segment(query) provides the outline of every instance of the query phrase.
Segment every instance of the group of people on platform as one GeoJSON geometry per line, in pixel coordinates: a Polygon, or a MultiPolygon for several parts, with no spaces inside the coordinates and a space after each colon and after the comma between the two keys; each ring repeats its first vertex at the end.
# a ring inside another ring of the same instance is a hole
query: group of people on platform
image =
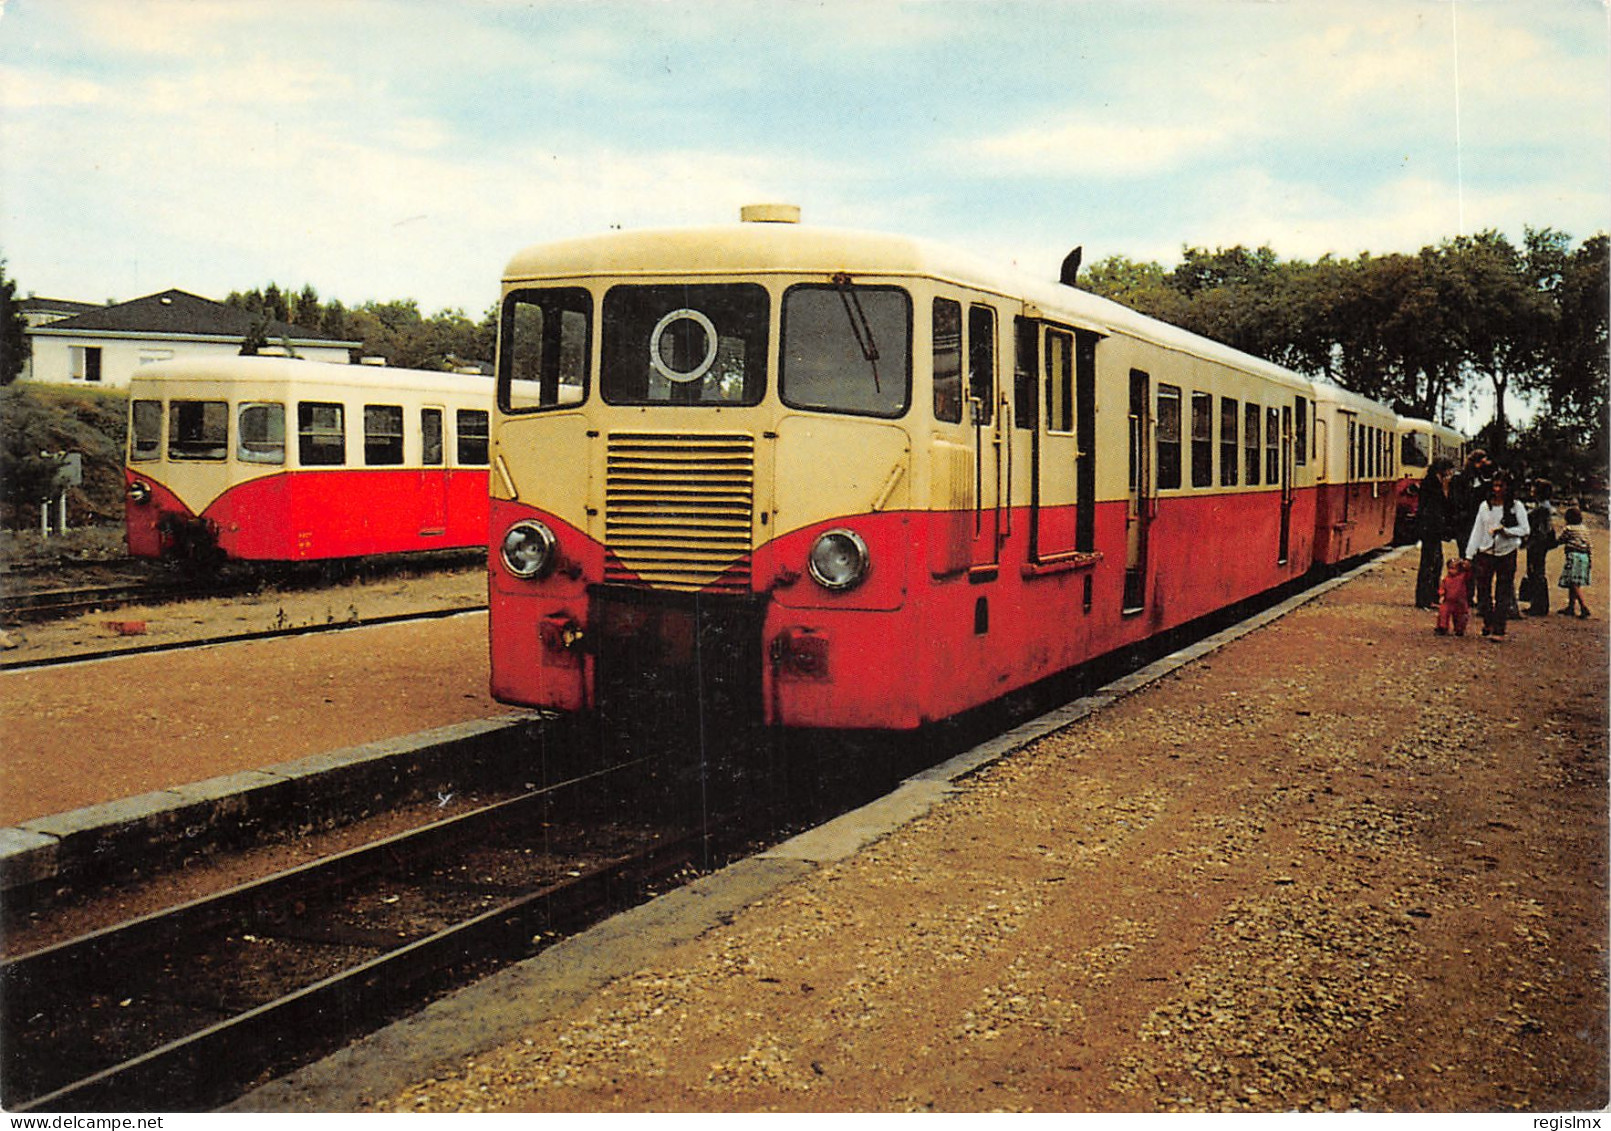
{"type": "Polygon", "coordinates": [[[1482,621],[1481,635],[1497,640],[1505,637],[1508,622],[1523,615],[1519,601],[1527,602],[1526,616],[1544,616],[1550,612],[1550,583],[1546,573],[1548,553],[1559,545],[1566,553],[1556,586],[1567,591],[1567,607],[1558,610],[1561,615],[1591,616],[1582,593],[1590,584],[1591,546],[1580,508],[1573,506],[1563,510],[1564,528],[1557,528],[1552,484],[1540,478],[1530,482],[1525,502],[1518,498],[1518,484],[1480,449],[1472,451],[1458,472],[1448,459],[1435,460],[1419,487],[1417,522],[1421,551],[1415,598],[1418,609],[1438,609],[1437,634],[1464,635],[1474,601],[1482,621]],[[1456,555],[1444,566],[1444,541],[1456,541],[1456,555]],[[1518,594],[1516,579],[1519,556],[1525,565],[1518,594]]]}

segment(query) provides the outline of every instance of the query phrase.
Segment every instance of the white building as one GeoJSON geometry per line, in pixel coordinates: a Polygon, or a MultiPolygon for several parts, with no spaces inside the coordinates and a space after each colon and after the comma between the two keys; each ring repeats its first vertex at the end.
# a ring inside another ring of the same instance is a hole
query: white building
{"type": "MultiPolygon", "coordinates": [[[[81,313],[31,326],[27,330],[31,353],[19,379],[41,383],[95,385],[107,388],[126,388],[133,373],[141,364],[180,357],[239,354],[246,339],[253,333],[255,318],[251,313],[175,289],[114,305],[91,308],[81,313]]],[[[267,343],[257,351],[262,354],[289,354],[311,360],[346,364],[361,342],[336,339],[319,331],[270,320],[262,332],[267,343]]]]}

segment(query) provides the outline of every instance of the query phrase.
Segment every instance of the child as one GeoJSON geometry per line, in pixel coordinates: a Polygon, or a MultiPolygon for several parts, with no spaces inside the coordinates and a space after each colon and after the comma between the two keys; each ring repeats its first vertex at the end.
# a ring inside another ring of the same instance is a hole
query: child
{"type": "Polygon", "coordinates": [[[1575,507],[1567,509],[1565,516],[1567,524],[1559,540],[1565,551],[1565,559],[1558,586],[1568,591],[1568,605],[1560,611],[1561,615],[1571,615],[1575,608],[1580,619],[1591,616],[1580,591],[1590,584],[1591,548],[1581,511],[1575,507]]]}
{"type": "Polygon", "coordinates": [[[1464,636],[1469,618],[1472,580],[1471,563],[1462,557],[1449,561],[1446,573],[1439,586],[1440,602],[1436,635],[1447,635],[1452,628],[1455,635],[1464,636]]]}

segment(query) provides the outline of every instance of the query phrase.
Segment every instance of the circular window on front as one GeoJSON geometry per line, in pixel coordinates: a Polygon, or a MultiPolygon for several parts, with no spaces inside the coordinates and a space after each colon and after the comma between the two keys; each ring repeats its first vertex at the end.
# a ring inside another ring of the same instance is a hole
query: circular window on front
{"type": "Polygon", "coordinates": [[[699,311],[685,308],[669,312],[657,323],[650,337],[649,359],[653,369],[669,381],[681,384],[700,380],[708,373],[715,361],[718,347],[718,336],[711,320],[699,311]]]}

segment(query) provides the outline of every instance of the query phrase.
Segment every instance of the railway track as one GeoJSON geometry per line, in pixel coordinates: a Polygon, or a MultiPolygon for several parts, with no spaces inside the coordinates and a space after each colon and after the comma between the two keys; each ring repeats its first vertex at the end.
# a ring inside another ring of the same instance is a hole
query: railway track
{"type": "Polygon", "coordinates": [[[479,810],[28,954],[5,958],[0,974],[6,1110],[201,1110],[420,1005],[432,995],[530,953],[639,897],[684,870],[706,864],[721,835],[706,825],[625,819],[622,812],[665,813],[663,805],[621,806],[620,797],[655,779],[640,760],[561,782],[479,810]]]}
{"type": "Polygon", "coordinates": [[[0,671],[19,671],[84,663],[118,657],[173,651],[222,644],[310,635],[379,625],[446,618],[485,611],[485,603],[369,617],[356,616],[347,620],[260,630],[240,631],[185,640],[117,647],[30,659],[0,660],[0,671]]]}
{"type": "Polygon", "coordinates": [[[251,591],[255,585],[242,581],[209,583],[192,579],[180,581],[133,581],[43,589],[0,597],[0,621],[9,624],[37,622],[133,604],[154,604],[183,599],[229,596],[251,591]]]}
{"type": "Polygon", "coordinates": [[[431,554],[397,555],[395,559],[363,559],[261,566],[229,562],[215,571],[176,572],[161,565],[132,560],[57,563],[46,569],[13,569],[4,574],[5,592],[0,592],[0,624],[34,623],[132,604],[159,604],[172,601],[237,596],[271,585],[289,590],[322,588],[349,577],[372,578],[408,576],[410,572],[457,568],[482,563],[483,555],[454,551],[431,554]],[[65,585],[53,583],[65,573],[79,568],[115,575],[111,580],[65,585]]]}

